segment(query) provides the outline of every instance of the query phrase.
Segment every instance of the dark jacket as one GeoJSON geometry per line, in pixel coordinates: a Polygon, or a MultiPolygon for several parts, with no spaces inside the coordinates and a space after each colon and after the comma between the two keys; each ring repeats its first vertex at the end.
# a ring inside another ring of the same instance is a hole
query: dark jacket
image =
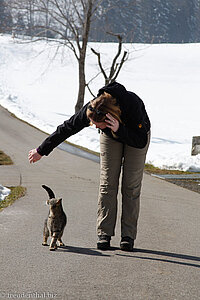
{"type": "MultiPolygon", "coordinates": [[[[112,95],[112,96],[116,98],[121,110],[121,117],[122,123],[120,123],[119,130],[114,134],[118,137],[114,139],[116,139],[120,142],[127,144],[130,146],[138,148],[144,148],[147,143],[147,134],[150,129],[150,122],[147,114],[145,108],[143,101],[135,94],[126,90],[124,86],[116,82],[114,82],[104,87],[99,90],[98,95],[99,96],[105,91],[112,95]]],[[[37,149],[38,153],[42,155],[47,155],[57,146],[66,139],[72,135],[80,131],[85,127],[89,126],[90,122],[87,118],[86,113],[87,107],[89,103],[87,103],[80,111],[73,115],[70,119],[65,121],[62,125],[58,126],[56,131],[49,136],[37,149]]],[[[113,138],[112,134],[109,128],[105,128],[107,129],[103,130],[106,134],[113,138]]]]}

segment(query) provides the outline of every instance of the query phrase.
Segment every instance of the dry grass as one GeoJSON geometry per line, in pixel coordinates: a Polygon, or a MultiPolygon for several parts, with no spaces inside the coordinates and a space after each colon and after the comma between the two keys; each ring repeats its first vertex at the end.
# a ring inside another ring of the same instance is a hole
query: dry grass
{"type": "Polygon", "coordinates": [[[145,164],[145,172],[152,174],[152,173],[155,174],[161,174],[159,175],[166,174],[179,174],[177,175],[182,174],[195,174],[192,172],[187,172],[178,170],[168,169],[160,169],[157,167],[152,166],[154,165],[149,164],[145,164]]]}
{"type": "Polygon", "coordinates": [[[0,150],[0,165],[12,165],[13,163],[10,157],[4,153],[4,152],[0,150]]]}

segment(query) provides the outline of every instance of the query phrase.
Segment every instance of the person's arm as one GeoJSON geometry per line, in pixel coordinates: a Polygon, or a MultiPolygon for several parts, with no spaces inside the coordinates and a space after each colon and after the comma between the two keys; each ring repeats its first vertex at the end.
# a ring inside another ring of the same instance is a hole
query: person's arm
{"type": "Polygon", "coordinates": [[[85,127],[89,126],[89,122],[91,122],[87,119],[86,112],[88,104],[88,102],[81,110],[72,116],[69,120],[65,121],[62,125],[58,126],[56,131],[46,138],[43,142],[37,149],[33,149],[29,151],[29,159],[30,163],[38,161],[42,156],[46,155],[46,156],[56,147],[66,139],[72,135],[73,135],[81,130],[85,127]]]}

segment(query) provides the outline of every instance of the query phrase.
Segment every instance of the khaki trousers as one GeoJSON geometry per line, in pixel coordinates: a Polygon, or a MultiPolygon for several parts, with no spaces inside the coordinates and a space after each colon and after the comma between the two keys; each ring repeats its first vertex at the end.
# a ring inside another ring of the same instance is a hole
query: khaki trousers
{"type": "Polygon", "coordinates": [[[145,161],[150,139],[150,134],[148,134],[148,142],[145,148],[141,149],[135,148],[119,142],[109,137],[104,133],[101,132],[100,137],[100,182],[98,202],[97,223],[97,234],[102,235],[115,236],[115,229],[117,214],[117,198],[119,183],[119,177],[122,170],[122,181],[121,185],[122,201],[121,230],[121,236],[123,237],[128,236],[135,240],[137,232],[137,225],[139,213],[141,185],[142,181],[145,161]]]}

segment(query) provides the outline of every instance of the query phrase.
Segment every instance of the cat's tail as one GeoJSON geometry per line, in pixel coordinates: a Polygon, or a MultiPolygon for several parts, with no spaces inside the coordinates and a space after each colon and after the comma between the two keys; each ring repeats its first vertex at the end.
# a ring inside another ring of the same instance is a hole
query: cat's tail
{"type": "Polygon", "coordinates": [[[54,193],[48,186],[44,185],[41,186],[46,190],[48,194],[50,199],[55,198],[55,194],[54,193]]]}

